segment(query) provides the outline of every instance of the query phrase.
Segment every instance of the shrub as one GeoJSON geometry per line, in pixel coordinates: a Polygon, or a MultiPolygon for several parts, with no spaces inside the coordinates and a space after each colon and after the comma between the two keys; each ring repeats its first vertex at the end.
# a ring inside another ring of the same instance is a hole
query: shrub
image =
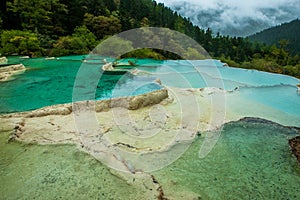
{"type": "Polygon", "coordinates": [[[12,30],[7,30],[2,32],[1,37],[2,54],[7,55],[16,54],[20,55],[39,56],[41,55],[42,49],[40,46],[40,43],[37,34],[28,31],[12,30]]]}

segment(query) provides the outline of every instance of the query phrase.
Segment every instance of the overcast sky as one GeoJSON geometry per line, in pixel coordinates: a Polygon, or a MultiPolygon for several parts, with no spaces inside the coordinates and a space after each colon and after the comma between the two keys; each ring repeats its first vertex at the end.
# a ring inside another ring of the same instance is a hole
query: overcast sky
{"type": "Polygon", "coordinates": [[[191,21],[203,28],[209,27],[213,29],[214,33],[219,32],[225,35],[230,34],[228,35],[244,36],[249,35],[266,28],[280,24],[284,22],[288,22],[292,20],[300,17],[300,0],[157,0],[157,2],[162,2],[167,6],[177,11],[182,15],[191,19],[191,21]]]}

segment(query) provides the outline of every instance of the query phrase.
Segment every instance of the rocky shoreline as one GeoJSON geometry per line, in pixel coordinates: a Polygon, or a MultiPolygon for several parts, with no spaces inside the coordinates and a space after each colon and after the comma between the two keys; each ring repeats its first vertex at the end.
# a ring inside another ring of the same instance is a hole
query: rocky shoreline
{"type": "Polygon", "coordinates": [[[0,57],[0,64],[6,64],[8,61],[9,60],[5,57],[0,57]]]}
{"type": "Polygon", "coordinates": [[[26,69],[24,65],[22,64],[17,64],[15,65],[9,65],[4,67],[0,67],[0,82],[9,81],[9,80],[13,80],[12,76],[16,74],[22,73],[25,72],[26,69]]]}

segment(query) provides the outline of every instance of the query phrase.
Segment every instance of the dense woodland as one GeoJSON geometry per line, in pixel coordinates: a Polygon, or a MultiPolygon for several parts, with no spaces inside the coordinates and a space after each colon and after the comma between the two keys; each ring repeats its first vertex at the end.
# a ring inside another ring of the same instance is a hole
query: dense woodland
{"type": "MultiPolygon", "coordinates": [[[[277,45],[270,46],[260,43],[256,43],[244,38],[236,37],[223,36],[217,33],[213,33],[210,29],[204,30],[192,24],[190,20],[181,16],[162,4],[151,0],[5,0],[1,5],[0,21],[1,35],[1,41],[0,50],[3,55],[9,55],[13,54],[24,55],[28,55],[33,57],[42,56],[58,56],[76,54],[83,54],[87,53],[91,50],[102,40],[117,33],[134,28],[151,26],[158,27],[166,27],[183,33],[189,36],[195,40],[207,50],[212,57],[220,59],[231,66],[236,67],[250,68],[273,72],[282,73],[298,77],[300,77],[300,56],[296,54],[292,54],[286,49],[288,41],[279,41],[277,45]]],[[[173,55],[163,51],[146,49],[129,55],[139,57],[168,58],[177,58],[173,55]]]]}

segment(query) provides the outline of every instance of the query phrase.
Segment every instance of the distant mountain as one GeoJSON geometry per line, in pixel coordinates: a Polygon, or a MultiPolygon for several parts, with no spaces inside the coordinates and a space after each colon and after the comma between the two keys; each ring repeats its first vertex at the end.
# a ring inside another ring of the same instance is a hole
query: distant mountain
{"type": "Polygon", "coordinates": [[[286,45],[285,49],[289,50],[292,54],[300,54],[300,20],[296,19],[288,23],[286,23],[267,29],[253,35],[249,36],[250,41],[255,41],[262,42],[269,45],[273,45],[274,44],[278,46],[280,45],[279,42],[283,40],[287,40],[288,44],[286,45]]]}
{"type": "Polygon", "coordinates": [[[287,1],[275,0],[267,1],[268,3],[257,0],[245,1],[221,0],[158,0],[171,8],[181,15],[188,18],[196,25],[204,29],[210,28],[216,35],[218,31],[222,35],[245,37],[282,23],[288,22],[300,16],[299,15],[299,11],[300,7],[299,0],[291,0],[287,1]]]}

